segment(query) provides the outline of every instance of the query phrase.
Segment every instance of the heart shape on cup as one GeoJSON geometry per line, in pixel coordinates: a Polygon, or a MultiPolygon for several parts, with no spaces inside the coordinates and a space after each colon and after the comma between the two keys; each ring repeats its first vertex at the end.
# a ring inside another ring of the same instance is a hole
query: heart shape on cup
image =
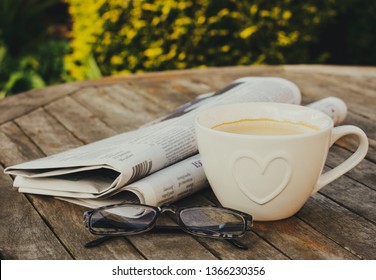
{"type": "Polygon", "coordinates": [[[292,172],[290,157],[285,153],[276,152],[262,158],[244,151],[234,156],[231,163],[232,169],[232,173],[241,191],[251,200],[261,205],[270,201],[280,194],[287,185],[290,180],[292,172]]]}

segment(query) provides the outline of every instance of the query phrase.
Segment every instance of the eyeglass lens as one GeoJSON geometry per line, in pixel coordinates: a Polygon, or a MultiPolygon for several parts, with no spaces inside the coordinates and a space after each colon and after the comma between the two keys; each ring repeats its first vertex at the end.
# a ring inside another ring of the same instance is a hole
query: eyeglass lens
{"type": "Polygon", "coordinates": [[[199,207],[195,208],[187,208],[180,211],[180,218],[183,223],[188,230],[201,235],[224,236],[238,236],[244,233],[245,228],[245,224],[244,220],[242,216],[234,212],[232,212],[222,208],[206,207],[199,207]]]}
{"type": "MultiPolygon", "coordinates": [[[[154,223],[158,215],[157,209],[142,205],[119,205],[117,206],[101,209],[93,212],[89,223],[92,231],[98,234],[134,234],[149,230],[154,223]]],[[[242,235],[245,230],[245,222],[243,217],[239,214],[222,208],[208,207],[193,207],[183,209],[177,213],[183,227],[188,231],[194,234],[213,237],[217,236],[227,237],[225,236],[233,237],[242,235]]]]}
{"type": "Polygon", "coordinates": [[[123,234],[141,232],[145,230],[155,221],[157,214],[156,210],[152,208],[148,207],[131,205],[121,205],[115,207],[102,209],[93,212],[90,222],[91,229],[98,234],[103,233],[125,233],[123,234]]]}

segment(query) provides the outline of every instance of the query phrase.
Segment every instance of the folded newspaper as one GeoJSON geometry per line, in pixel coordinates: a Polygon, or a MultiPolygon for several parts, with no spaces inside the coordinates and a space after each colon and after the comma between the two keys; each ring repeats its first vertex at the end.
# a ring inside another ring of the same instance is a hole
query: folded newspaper
{"type": "MultiPolygon", "coordinates": [[[[275,102],[301,104],[301,93],[295,84],[285,79],[273,77],[246,77],[236,80],[228,86],[220,91],[201,95],[193,101],[178,108],[173,112],[133,131],[127,132],[54,155],[5,168],[6,173],[16,175],[14,186],[18,188],[19,192],[46,195],[50,195],[77,204],[92,208],[125,201],[133,201],[158,206],[178,200],[208,186],[198,152],[195,135],[194,120],[199,112],[215,105],[245,102],[275,102]]],[[[346,105],[338,98],[330,97],[308,105],[324,112],[332,117],[335,123],[341,122],[346,115],[346,105]]]]}

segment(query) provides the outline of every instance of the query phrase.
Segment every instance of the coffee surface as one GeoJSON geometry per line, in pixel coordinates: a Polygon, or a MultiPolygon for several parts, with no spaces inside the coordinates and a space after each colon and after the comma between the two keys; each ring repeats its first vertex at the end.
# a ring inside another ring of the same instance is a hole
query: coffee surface
{"type": "Polygon", "coordinates": [[[302,134],[319,130],[319,128],[311,124],[303,122],[297,122],[285,120],[278,120],[262,118],[257,119],[242,119],[235,121],[222,123],[214,126],[213,129],[225,132],[240,134],[253,135],[289,135],[302,134]]]}

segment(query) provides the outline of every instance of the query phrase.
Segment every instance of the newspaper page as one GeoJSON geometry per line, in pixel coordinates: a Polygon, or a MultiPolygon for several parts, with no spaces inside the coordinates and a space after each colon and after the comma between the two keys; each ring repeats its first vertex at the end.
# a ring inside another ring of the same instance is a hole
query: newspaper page
{"type": "MultiPolygon", "coordinates": [[[[101,198],[105,199],[114,194],[119,194],[119,190],[128,185],[130,189],[136,187],[133,183],[151,174],[197,154],[197,144],[195,139],[194,122],[195,117],[200,111],[215,105],[244,102],[280,102],[300,104],[301,98],[300,92],[296,85],[289,81],[281,78],[267,77],[246,77],[235,81],[226,88],[215,93],[202,96],[187,104],[154,123],[134,131],[124,133],[61,153],[9,167],[4,172],[16,175],[14,186],[19,188],[20,192],[50,195],[68,198],[87,199],[101,198]]],[[[163,199],[170,199],[163,193],[162,197],[153,198],[156,204],[163,202],[163,199]]],[[[138,190],[139,199],[148,195],[138,190]]]]}
{"type": "Polygon", "coordinates": [[[152,174],[135,182],[118,189],[109,198],[97,198],[93,199],[75,198],[60,197],[60,199],[76,204],[90,208],[94,208],[112,204],[127,202],[140,203],[155,206],[165,205],[181,199],[209,186],[202,165],[199,154],[195,155],[170,166],[152,174]]]}

